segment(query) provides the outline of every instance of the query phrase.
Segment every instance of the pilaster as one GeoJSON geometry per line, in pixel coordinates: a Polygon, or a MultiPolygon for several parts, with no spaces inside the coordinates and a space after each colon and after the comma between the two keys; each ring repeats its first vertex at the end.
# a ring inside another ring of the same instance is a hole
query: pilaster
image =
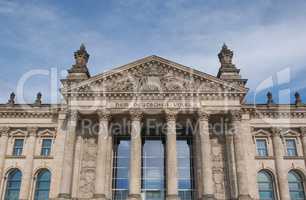
{"type": "Polygon", "coordinates": [[[8,140],[9,127],[1,127],[0,130],[0,192],[1,190],[3,181],[4,173],[5,158],[7,150],[8,140]]]}
{"type": "MultiPolygon", "coordinates": [[[[247,168],[246,164],[247,160],[245,153],[246,148],[244,146],[244,140],[243,135],[247,133],[242,133],[242,114],[240,110],[231,111],[232,122],[233,124],[234,144],[235,148],[236,170],[237,179],[238,193],[238,199],[241,200],[247,200],[251,199],[250,195],[249,194],[249,190],[248,185],[249,187],[248,176],[247,168]]],[[[243,125],[246,126],[246,124],[243,125]]]]}
{"type": "Polygon", "coordinates": [[[59,199],[71,199],[72,185],[72,180],[74,164],[74,154],[75,146],[76,134],[76,130],[78,119],[78,111],[76,110],[70,110],[69,112],[66,136],[65,137],[65,145],[64,154],[63,165],[61,181],[61,185],[60,190],[59,199]]]}
{"type": "Polygon", "coordinates": [[[272,129],[272,136],[273,148],[275,160],[275,164],[277,177],[278,181],[279,189],[280,199],[290,199],[289,192],[288,182],[287,177],[287,173],[288,173],[284,167],[285,167],[283,161],[284,153],[283,144],[281,136],[281,129],[275,127],[273,128],[272,129]]]}
{"type": "Polygon", "coordinates": [[[23,200],[29,199],[30,197],[32,181],[34,177],[33,176],[33,166],[35,149],[37,136],[37,132],[38,128],[36,127],[28,127],[27,130],[28,134],[28,138],[26,140],[26,153],[25,151],[26,159],[23,174],[22,179],[23,177],[20,194],[20,199],[23,200]]]}

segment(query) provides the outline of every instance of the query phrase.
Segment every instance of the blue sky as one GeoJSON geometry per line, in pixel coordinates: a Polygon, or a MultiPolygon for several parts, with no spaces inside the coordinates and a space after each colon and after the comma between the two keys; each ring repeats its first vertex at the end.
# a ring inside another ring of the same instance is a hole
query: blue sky
{"type": "Polygon", "coordinates": [[[44,102],[54,102],[58,99],[51,95],[51,91],[57,91],[60,86],[56,87],[50,87],[50,74],[56,74],[58,80],[65,77],[63,71],[69,68],[73,63],[73,52],[84,42],[90,55],[89,68],[92,75],[99,73],[149,55],[155,54],[213,75],[217,73],[219,66],[217,55],[224,41],[234,52],[234,62],[241,71],[243,78],[250,79],[247,86],[251,89],[246,100],[251,103],[255,101],[259,103],[265,102],[265,95],[268,90],[272,90],[276,101],[287,104],[295,91],[299,91],[306,103],[306,1],[302,0],[289,1],[277,0],[236,1],[232,0],[117,0],[110,1],[102,0],[80,1],[28,1],[0,0],[0,22],[2,26],[0,33],[0,46],[1,50],[0,63],[1,68],[0,79],[0,102],[6,102],[11,91],[15,91],[22,76],[30,70],[39,69],[42,75],[35,76],[26,82],[24,95],[27,102],[33,102],[37,92],[42,91],[44,102]]]}

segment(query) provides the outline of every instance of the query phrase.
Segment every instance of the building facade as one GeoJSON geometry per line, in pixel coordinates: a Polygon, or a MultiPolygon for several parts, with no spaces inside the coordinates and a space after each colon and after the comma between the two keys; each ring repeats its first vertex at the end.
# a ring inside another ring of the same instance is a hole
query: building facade
{"type": "Polygon", "coordinates": [[[14,93],[10,97],[8,103],[0,105],[0,191],[1,199],[10,200],[80,199],[149,200],[188,200],[193,199],[214,200],[237,199],[241,200],[260,199],[273,199],[290,200],[305,199],[306,108],[297,92],[295,104],[281,105],[273,103],[272,93],[268,93],[266,104],[250,105],[243,102],[248,90],[245,86],[247,80],[241,78],[239,69],[232,63],[233,53],[225,44],[218,55],[221,65],[216,77],[156,56],[147,57],[96,76],[90,76],[87,66],[89,56],[83,44],[74,54],[75,64],[69,69],[67,78],[62,81],[61,93],[64,101],[57,105],[42,104],[40,92],[34,104],[25,105],[16,103],[14,93]]]}

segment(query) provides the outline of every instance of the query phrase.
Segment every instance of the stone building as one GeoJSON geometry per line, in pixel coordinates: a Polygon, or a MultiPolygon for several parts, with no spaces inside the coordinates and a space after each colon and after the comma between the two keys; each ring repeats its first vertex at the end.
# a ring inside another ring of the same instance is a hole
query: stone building
{"type": "Polygon", "coordinates": [[[275,104],[270,92],[266,104],[254,105],[246,104],[244,100],[248,90],[245,86],[247,80],[240,77],[240,72],[232,62],[233,53],[225,44],[218,55],[221,65],[216,77],[156,56],[150,56],[101,74],[91,77],[87,67],[89,56],[83,44],[74,54],[75,63],[68,71],[68,76],[62,82],[61,93],[64,101],[57,105],[43,104],[40,92],[33,104],[26,105],[15,102],[15,94],[11,94],[8,103],[0,105],[0,198],[5,200],[26,199],[44,200],[49,199],[107,199],[184,200],[195,199],[212,200],[237,199],[241,200],[258,199],[280,199],[285,200],[304,199],[306,142],[306,108],[297,92],[295,104],[281,105],[275,104]]]}

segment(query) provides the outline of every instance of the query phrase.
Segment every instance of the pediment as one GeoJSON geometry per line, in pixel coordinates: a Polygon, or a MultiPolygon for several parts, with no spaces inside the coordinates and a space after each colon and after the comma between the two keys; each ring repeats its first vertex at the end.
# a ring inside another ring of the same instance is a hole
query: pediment
{"type": "Polygon", "coordinates": [[[64,84],[62,91],[63,94],[68,93],[97,93],[101,92],[110,93],[173,93],[179,92],[194,93],[241,93],[245,94],[248,90],[245,87],[224,81],[213,76],[185,66],[176,63],[156,56],[152,56],[145,58],[112,70],[108,72],[92,77],[89,79],[70,86],[64,84]]]}

